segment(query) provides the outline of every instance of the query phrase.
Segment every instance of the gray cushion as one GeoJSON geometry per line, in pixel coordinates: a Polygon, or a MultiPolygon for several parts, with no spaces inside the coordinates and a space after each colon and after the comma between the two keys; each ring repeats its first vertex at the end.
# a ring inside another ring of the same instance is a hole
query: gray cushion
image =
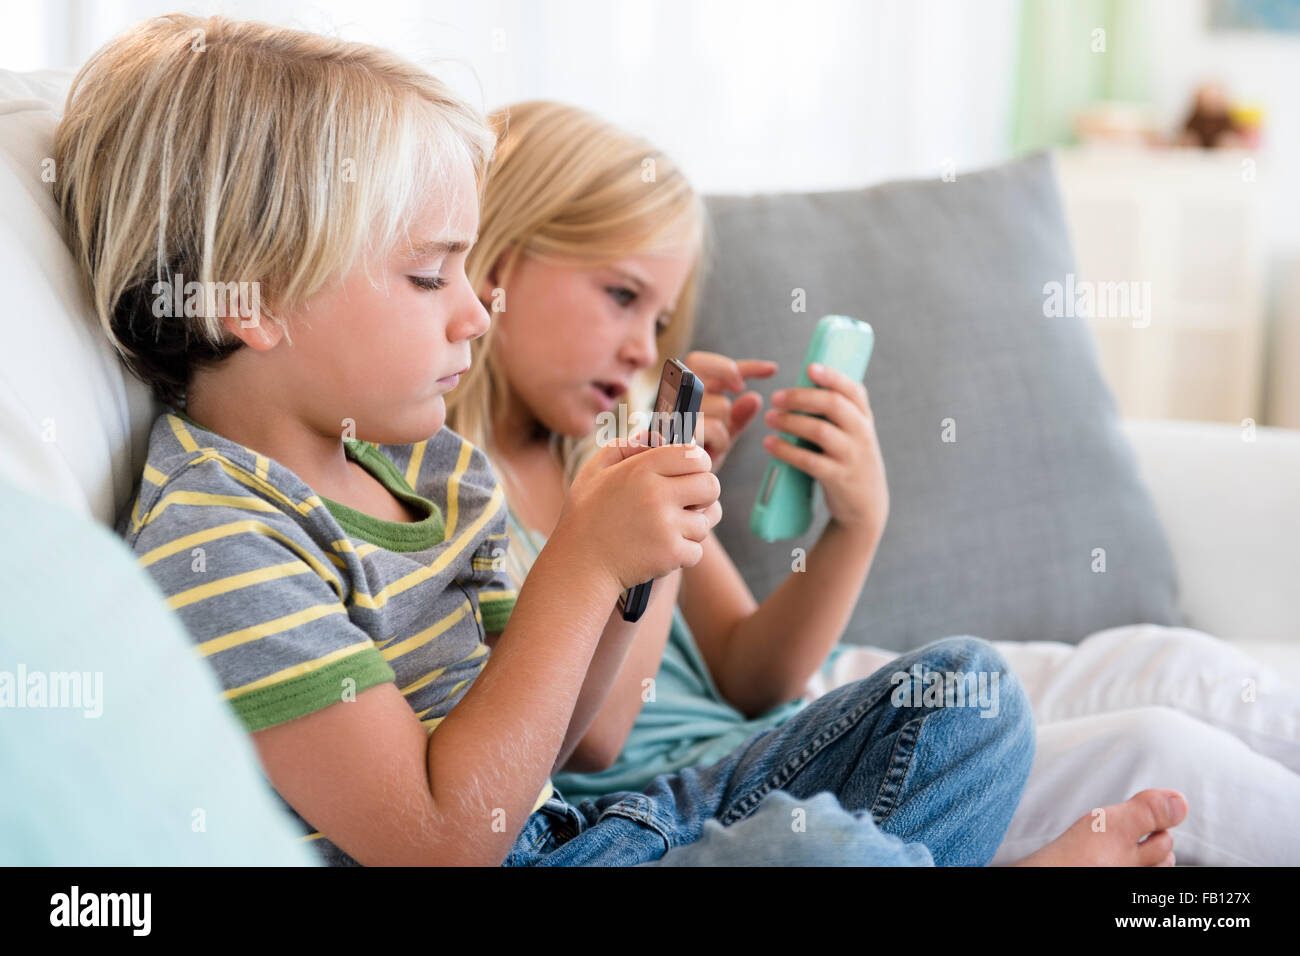
{"type": "MultiPolygon", "coordinates": [[[[1091,335],[1082,319],[1043,317],[1044,285],[1074,270],[1050,156],[1041,153],[1000,167],[957,177],[957,181],[898,182],[861,190],[808,194],[708,197],[717,248],[703,291],[693,347],[735,356],[774,358],[782,366],[774,379],[754,385],[763,395],[794,384],[812,327],[823,313],[844,313],[872,323],[877,339],[866,380],[891,492],[890,519],[844,640],[905,650],[948,635],[971,634],[990,640],[1076,641],[1106,627],[1143,622],[1181,626],[1173,558],[1132,452],[1119,430],[1116,404],[1100,373],[1091,335]],[[792,289],[806,290],[806,312],[792,311],[792,289]],[[956,442],[941,441],[946,418],[955,421],[956,442]],[[1105,572],[1094,571],[1094,549],[1104,549],[1105,572]]],[[[760,600],[790,573],[793,547],[811,548],[827,516],[819,492],[813,528],[802,538],[768,545],[749,532],[750,512],[767,458],[759,440],[769,429],[759,419],[742,438],[722,471],[724,517],[716,532],[760,600]]]]}

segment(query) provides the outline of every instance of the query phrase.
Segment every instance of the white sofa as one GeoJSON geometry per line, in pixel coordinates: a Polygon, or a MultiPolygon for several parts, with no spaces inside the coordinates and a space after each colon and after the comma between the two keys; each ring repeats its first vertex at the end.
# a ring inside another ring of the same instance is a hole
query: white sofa
{"type": "MultiPolygon", "coordinates": [[[[2,315],[5,345],[0,358],[0,476],[109,526],[129,496],[142,463],[146,432],[158,410],[146,388],[126,373],[96,326],[72,258],[63,242],[48,182],[51,137],[72,73],[58,70],[24,74],[0,70],[0,275],[8,300],[2,315]]],[[[1248,443],[1246,430],[1233,425],[1181,422],[1132,421],[1125,424],[1170,540],[1180,581],[1182,606],[1193,627],[1238,643],[1294,680],[1300,678],[1300,432],[1258,427],[1248,443]]]]}

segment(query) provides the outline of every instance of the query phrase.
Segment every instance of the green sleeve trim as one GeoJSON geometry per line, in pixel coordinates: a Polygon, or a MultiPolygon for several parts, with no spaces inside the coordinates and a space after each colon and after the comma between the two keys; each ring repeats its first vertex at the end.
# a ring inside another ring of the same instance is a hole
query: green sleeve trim
{"type": "Polygon", "coordinates": [[[343,692],[342,681],[349,678],[355,681],[355,693],[386,682],[395,681],[395,673],[377,648],[368,648],[313,672],[235,697],[230,701],[237,715],[250,733],[306,715],[341,701],[343,692]]]}
{"type": "Polygon", "coordinates": [[[515,598],[506,600],[480,602],[480,609],[485,633],[493,633],[503,631],[515,605],[515,598]]]}

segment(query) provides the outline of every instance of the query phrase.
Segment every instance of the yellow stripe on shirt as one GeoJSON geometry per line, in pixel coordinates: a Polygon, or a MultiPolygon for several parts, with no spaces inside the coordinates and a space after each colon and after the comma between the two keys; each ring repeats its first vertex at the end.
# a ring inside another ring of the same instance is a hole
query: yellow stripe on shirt
{"type": "Polygon", "coordinates": [[[228,593],[258,584],[306,573],[312,573],[311,567],[300,559],[228,576],[175,594],[167,599],[168,605],[174,610],[211,597],[228,593]]]}
{"type": "Polygon", "coordinates": [[[447,482],[447,517],[445,527],[445,537],[450,538],[454,535],[458,519],[459,503],[459,487],[468,467],[474,447],[469,442],[462,439],[457,462],[453,471],[447,482]]]}
{"type": "MultiPolygon", "coordinates": [[[[337,613],[346,614],[346,609],[340,604],[320,604],[250,626],[233,631],[199,643],[196,648],[200,656],[207,657],[234,647],[287,631],[306,623],[337,613]]],[[[373,646],[373,642],[368,640],[365,646],[373,646]]]]}
{"type": "Polygon", "coordinates": [[[262,534],[279,541],[291,549],[333,588],[340,601],[344,598],[343,586],[339,578],[311,553],[296,542],[276,529],[258,520],[249,519],[231,522],[174,539],[139,556],[138,562],[143,568],[176,553],[225,537],[248,533],[262,534]]]}
{"type": "Polygon", "coordinates": [[[233,699],[251,692],[319,670],[339,660],[373,647],[373,642],[366,640],[330,652],[318,658],[300,663],[265,676],[247,684],[224,691],[223,697],[228,700],[233,699]]]}
{"type": "Polygon", "coordinates": [[[154,466],[146,462],[143,469],[143,478],[150,483],[159,487],[163,486],[167,480],[167,476],[154,466]]]}
{"type": "MultiPolygon", "coordinates": [[[[489,649],[486,644],[480,643],[473,651],[461,660],[429,672],[417,680],[399,689],[404,696],[410,696],[434,681],[451,667],[457,666],[485,655],[489,649]]],[[[433,706],[425,709],[421,714],[427,713],[433,706]]]]}
{"type": "Polygon", "coordinates": [[[173,504],[195,506],[224,507],[264,513],[283,513],[276,506],[260,498],[249,496],[227,495],[178,490],[165,494],[139,523],[141,528],[148,525],[173,504]]]}
{"type": "Polygon", "coordinates": [[[433,563],[399,578],[373,596],[359,593],[355,595],[355,606],[373,609],[382,608],[388,600],[437,575],[460,556],[466,547],[475,537],[478,531],[494,517],[500,509],[504,500],[503,491],[498,484],[481,514],[465,529],[452,545],[443,551],[433,563]]]}
{"type": "Polygon", "coordinates": [[[383,647],[382,653],[385,660],[390,662],[395,658],[419,648],[448,630],[467,615],[472,607],[466,599],[459,607],[431,626],[397,643],[383,647]]]}
{"type": "Polygon", "coordinates": [[[412,445],[411,457],[404,477],[407,485],[418,493],[418,477],[427,443],[427,439],[412,445]]]}

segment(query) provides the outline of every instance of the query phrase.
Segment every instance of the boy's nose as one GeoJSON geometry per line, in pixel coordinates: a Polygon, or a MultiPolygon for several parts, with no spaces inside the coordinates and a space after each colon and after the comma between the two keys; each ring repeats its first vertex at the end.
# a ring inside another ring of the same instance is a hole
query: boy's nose
{"type": "Polygon", "coordinates": [[[449,337],[456,341],[474,339],[484,334],[490,328],[490,317],[486,307],[473,295],[467,297],[467,301],[449,331],[449,337]]]}

